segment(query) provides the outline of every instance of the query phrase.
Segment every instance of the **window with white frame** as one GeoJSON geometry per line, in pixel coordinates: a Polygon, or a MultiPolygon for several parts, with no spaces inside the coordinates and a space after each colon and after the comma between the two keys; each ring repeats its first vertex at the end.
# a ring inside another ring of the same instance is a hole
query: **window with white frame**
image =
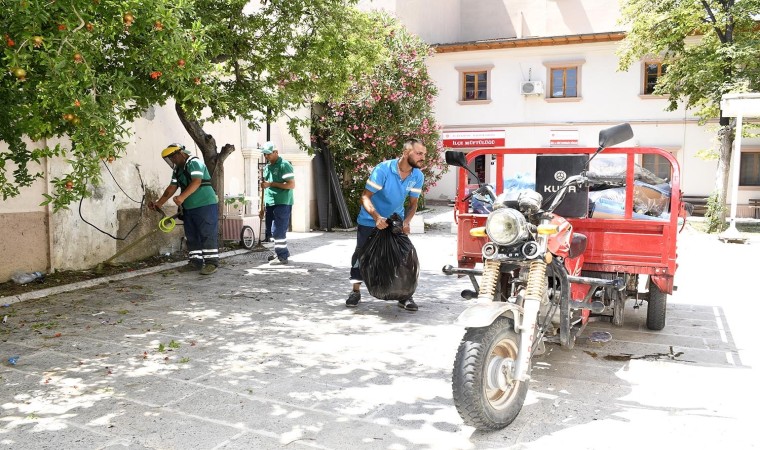
{"type": "Polygon", "coordinates": [[[485,65],[481,66],[455,67],[459,74],[459,92],[458,103],[463,104],[477,104],[490,103],[491,97],[491,70],[494,65],[485,65]]]}
{"type": "Polygon", "coordinates": [[[547,76],[549,87],[546,98],[547,100],[564,101],[577,101],[581,100],[581,70],[584,60],[574,60],[572,61],[544,62],[544,65],[547,69],[547,76]]]}

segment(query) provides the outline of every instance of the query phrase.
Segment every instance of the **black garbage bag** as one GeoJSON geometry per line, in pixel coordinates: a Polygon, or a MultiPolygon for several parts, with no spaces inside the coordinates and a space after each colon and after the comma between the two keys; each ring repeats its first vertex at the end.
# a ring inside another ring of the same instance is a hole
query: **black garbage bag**
{"type": "Polygon", "coordinates": [[[406,300],[412,297],[416,290],[419,274],[419,261],[416,250],[408,236],[402,232],[403,223],[399,215],[395,213],[388,219],[389,227],[382,230],[375,229],[366,242],[359,257],[359,265],[363,280],[370,294],[378,299],[387,300],[406,300]]]}

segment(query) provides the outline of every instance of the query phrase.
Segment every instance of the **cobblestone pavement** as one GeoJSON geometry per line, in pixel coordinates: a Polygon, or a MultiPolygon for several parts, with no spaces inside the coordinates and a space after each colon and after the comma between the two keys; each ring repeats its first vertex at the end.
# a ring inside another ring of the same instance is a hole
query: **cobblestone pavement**
{"type": "Polygon", "coordinates": [[[550,346],[548,354],[536,359],[528,399],[518,419],[507,429],[486,434],[463,425],[451,400],[451,367],[463,330],[452,322],[468,304],[458,294],[469,286],[468,280],[442,276],[439,268],[455,260],[450,208],[440,207],[426,214],[427,233],[412,236],[421,258],[422,272],[416,298],[421,310],[412,313],[365,295],[358,308],[346,309],[348,263],[356,236],[349,232],[290,233],[291,264],[272,268],[265,264],[265,251],[226,258],[220,270],[209,278],[170,270],[21,302],[0,308],[5,320],[0,329],[0,448],[188,449],[349,448],[373,449],[588,448],[754,448],[749,419],[756,416],[749,398],[756,398],[755,303],[753,245],[728,245],[687,230],[681,238],[677,293],[670,299],[667,329],[657,333],[645,330],[646,304],[635,310],[629,301],[624,328],[593,322],[572,352],[550,346]],[[593,331],[611,331],[614,340],[601,345],[585,339],[593,331]]]}

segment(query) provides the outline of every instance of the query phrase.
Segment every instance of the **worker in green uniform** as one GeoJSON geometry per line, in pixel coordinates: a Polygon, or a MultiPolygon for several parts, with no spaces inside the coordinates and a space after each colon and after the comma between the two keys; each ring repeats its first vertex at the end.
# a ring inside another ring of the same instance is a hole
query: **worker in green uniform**
{"type": "Polygon", "coordinates": [[[293,202],[293,191],[295,184],[294,169],[290,162],[281,157],[275,145],[271,141],[264,144],[261,151],[268,163],[263,170],[262,186],[264,190],[264,199],[266,210],[266,223],[267,229],[271,229],[274,245],[275,254],[269,257],[269,265],[280,265],[287,264],[290,255],[287,245],[286,234],[289,226],[293,202]]]}
{"type": "Polygon", "coordinates": [[[204,275],[209,275],[215,272],[219,266],[218,245],[218,197],[211,183],[211,177],[206,166],[202,160],[192,155],[180,144],[171,144],[162,151],[162,157],[173,170],[171,182],[164,192],[162,197],[148,205],[152,209],[161,208],[171,197],[177,206],[182,209],[184,229],[189,253],[189,265],[178,269],[183,272],[190,271],[199,271],[204,275]],[[179,187],[181,194],[174,196],[179,187]]]}

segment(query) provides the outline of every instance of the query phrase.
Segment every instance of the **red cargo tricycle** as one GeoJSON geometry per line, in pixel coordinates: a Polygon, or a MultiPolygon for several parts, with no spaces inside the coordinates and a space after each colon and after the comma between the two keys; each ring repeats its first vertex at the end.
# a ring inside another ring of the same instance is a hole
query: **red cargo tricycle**
{"type": "Polygon", "coordinates": [[[676,239],[682,210],[679,167],[672,155],[658,148],[608,148],[632,138],[633,132],[627,123],[599,132],[599,148],[481,148],[467,153],[446,151],[446,163],[460,167],[455,212],[457,226],[457,267],[443,267],[444,274],[470,276],[474,289],[462,291],[463,298],[479,300],[463,312],[456,321],[467,328],[458,350],[453,371],[453,399],[465,423],[480,429],[502,429],[515,419],[525,401],[533,357],[544,352],[544,339],[555,338],[564,348],[573,348],[576,339],[592,316],[607,317],[613,324],[622,326],[626,299],[634,297],[648,302],[646,324],[649,329],[660,330],[665,326],[667,295],[672,293],[676,262],[676,239]],[[468,173],[476,176],[467,164],[482,155],[488,155],[495,168],[495,186],[480,181],[475,189],[467,190],[468,173]],[[640,166],[643,157],[670,164],[670,176],[664,180],[640,166]],[[516,175],[510,164],[534,167],[535,183],[515,184],[516,175]]]}

